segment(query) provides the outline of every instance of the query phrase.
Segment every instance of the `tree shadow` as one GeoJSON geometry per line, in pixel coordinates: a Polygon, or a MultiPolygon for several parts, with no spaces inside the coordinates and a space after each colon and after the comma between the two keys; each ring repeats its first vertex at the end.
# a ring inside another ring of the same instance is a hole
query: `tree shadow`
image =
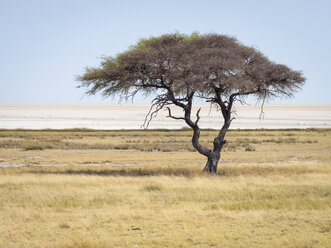
{"type": "MultiPolygon", "coordinates": [[[[47,175],[47,174],[64,175],[85,175],[108,176],[135,177],[164,176],[198,177],[211,175],[202,171],[203,169],[186,167],[169,167],[137,168],[113,168],[97,167],[93,168],[89,167],[85,168],[81,167],[76,168],[44,167],[29,167],[20,173],[42,174],[47,175]]],[[[327,168],[320,166],[309,167],[305,166],[266,166],[253,165],[249,166],[224,166],[220,167],[217,174],[212,176],[225,177],[252,176],[267,176],[271,175],[278,176],[289,176],[314,173],[326,173],[327,168]]]]}
{"type": "Polygon", "coordinates": [[[201,170],[186,168],[141,168],[119,169],[111,169],[113,168],[102,169],[80,168],[78,169],[51,170],[35,170],[28,172],[35,174],[45,174],[68,175],[86,175],[109,176],[115,176],[138,177],[161,176],[182,176],[187,177],[200,176],[204,174],[201,170]]]}

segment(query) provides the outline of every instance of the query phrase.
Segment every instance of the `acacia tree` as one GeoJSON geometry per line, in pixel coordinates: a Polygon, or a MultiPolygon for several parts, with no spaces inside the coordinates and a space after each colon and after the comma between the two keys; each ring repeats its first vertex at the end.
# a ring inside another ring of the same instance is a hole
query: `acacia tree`
{"type": "Polygon", "coordinates": [[[207,157],[207,162],[204,168],[204,172],[216,173],[222,149],[226,143],[225,136],[233,119],[231,115],[234,101],[242,101],[247,95],[253,95],[260,99],[281,96],[292,96],[296,89],[300,88],[305,80],[300,72],[292,70],[284,65],[275,63],[269,60],[261,53],[254,48],[245,46],[233,38],[225,35],[211,34],[201,35],[194,33],[190,35],[186,35],[175,33],[140,40],[137,44],[131,47],[126,51],[114,57],[103,57],[100,68],[87,68],[84,74],[77,78],[81,83],[79,87],[86,87],[88,95],[100,92],[105,96],[118,96],[122,99],[132,98],[139,92],[154,96],[150,110],[146,117],[144,125],[148,127],[151,120],[158,111],[164,108],[168,108],[168,117],[178,120],[183,120],[193,130],[192,145],[199,153],[207,157]],[[192,106],[196,98],[202,99],[207,102],[217,105],[223,116],[224,122],[213,142],[213,148],[209,149],[199,143],[200,131],[199,124],[200,116],[200,108],[196,113],[192,113],[192,106]],[[183,116],[173,116],[169,105],[175,105],[183,110],[183,116]]]}

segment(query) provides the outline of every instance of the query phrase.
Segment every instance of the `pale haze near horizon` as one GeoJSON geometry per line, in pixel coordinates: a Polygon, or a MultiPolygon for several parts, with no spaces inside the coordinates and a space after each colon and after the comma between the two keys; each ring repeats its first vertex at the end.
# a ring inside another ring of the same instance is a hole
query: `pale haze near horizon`
{"type": "MultiPolygon", "coordinates": [[[[147,128],[145,118],[150,107],[149,104],[71,104],[16,104],[0,104],[0,128],[9,129],[14,129],[18,128],[27,129],[43,129],[47,128],[56,129],[80,128],[101,129],[138,129],[147,128]]],[[[298,105],[270,104],[264,105],[262,114],[260,105],[239,105],[233,105],[233,110],[232,117],[236,118],[231,122],[231,129],[253,129],[314,128],[331,128],[331,105],[298,105]]],[[[220,112],[215,110],[215,105],[211,110],[210,105],[200,105],[196,104],[191,111],[195,112],[201,107],[199,126],[205,128],[219,129],[223,123],[220,112]]],[[[150,123],[149,129],[177,129],[188,126],[181,120],[174,120],[167,117],[168,113],[166,110],[160,110],[150,123]]],[[[172,107],[172,113],[176,116],[181,116],[183,113],[181,108],[172,107]]]]}
{"type": "MultiPolygon", "coordinates": [[[[281,99],[270,100],[269,103],[303,104],[331,104],[330,95],[331,86],[329,77],[331,50],[330,13],[331,1],[171,1],[35,1],[0,1],[0,28],[1,32],[0,47],[1,58],[0,63],[0,104],[69,104],[92,103],[102,104],[117,103],[118,99],[103,99],[100,95],[89,97],[84,95],[84,90],[76,88],[75,76],[81,74],[86,66],[98,66],[101,55],[112,56],[125,50],[139,39],[171,32],[190,33],[194,32],[227,34],[233,36],[246,45],[255,47],[273,61],[285,64],[295,70],[302,71],[307,80],[302,90],[291,99],[281,99]]],[[[149,103],[151,99],[139,96],[134,103],[149,103]]]]}

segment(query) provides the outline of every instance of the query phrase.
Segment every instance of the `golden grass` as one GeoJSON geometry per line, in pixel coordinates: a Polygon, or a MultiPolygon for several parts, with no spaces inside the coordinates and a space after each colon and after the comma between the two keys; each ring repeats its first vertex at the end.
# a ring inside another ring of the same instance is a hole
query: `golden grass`
{"type": "MultiPolygon", "coordinates": [[[[330,247],[331,241],[331,194],[330,166],[331,130],[231,131],[228,136],[229,144],[235,144],[234,148],[228,147],[223,153],[218,175],[212,177],[201,172],[206,159],[184,147],[190,139],[190,131],[91,131],[87,130],[45,131],[1,130],[0,143],[4,144],[8,139],[22,142],[26,145],[33,143],[43,146],[43,142],[72,142],[83,144],[80,148],[73,146],[27,150],[20,145],[0,149],[0,166],[23,166],[0,168],[0,247],[158,247],[291,247],[295,248],[330,247]],[[122,144],[158,144],[162,147],[173,146],[184,146],[180,151],[146,151],[134,148],[123,150],[113,147],[122,144]],[[96,144],[104,144],[99,148],[82,148],[87,145],[96,144]],[[246,151],[247,146],[241,144],[248,144],[256,150],[246,151]]],[[[206,144],[215,131],[205,131],[202,139],[206,144]]]]}

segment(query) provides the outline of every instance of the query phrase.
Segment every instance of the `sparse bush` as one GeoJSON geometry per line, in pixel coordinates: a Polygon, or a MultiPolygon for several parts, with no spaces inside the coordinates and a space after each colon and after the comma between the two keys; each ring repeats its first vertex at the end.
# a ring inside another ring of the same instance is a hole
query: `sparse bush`
{"type": "Polygon", "coordinates": [[[252,146],[248,145],[245,149],[245,151],[250,151],[248,152],[255,151],[255,148],[252,146]]]}
{"type": "Polygon", "coordinates": [[[60,224],[59,227],[63,229],[67,229],[71,227],[67,224],[65,223],[62,224],[60,224]]]}
{"type": "Polygon", "coordinates": [[[119,150],[128,150],[129,149],[129,145],[125,144],[120,144],[122,145],[116,145],[112,148],[114,149],[119,150]]]}
{"type": "Polygon", "coordinates": [[[276,140],[272,138],[273,139],[264,139],[263,142],[268,143],[275,143],[278,141],[276,140]]]}
{"type": "Polygon", "coordinates": [[[44,147],[39,145],[28,145],[30,146],[26,146],[24,149],[25,151],[32,150],[44,150],[44,147]]]}
{"type": "Polygon", "coordinates": [[[236,143],[227,143],[226,148],[227,150],[232,151],[236,151],[237,147],[238,149],[238,144],[236,143]]]}
{"type": "Polygon", "coordinates": [[[162,185],[156,184],[150,184],[145,186],[144,186],[143,190],[144,188],[144,190],[149,192],[154,191],[162,191],[163,188],[162,185]]]}
{"type": "Polygon", "coordinates": [[[304,142],[303,143],[313,144],[311,143],[318,143],[318,141],[316,140],[307,140],[304,142]]]}
{"type": "Polygon", "coordinates": [[[287,138],[289,139],[285,139],[285,143],[292,143],[290,144],[295,143],[297,142],[295,138],[287,138]]]}

